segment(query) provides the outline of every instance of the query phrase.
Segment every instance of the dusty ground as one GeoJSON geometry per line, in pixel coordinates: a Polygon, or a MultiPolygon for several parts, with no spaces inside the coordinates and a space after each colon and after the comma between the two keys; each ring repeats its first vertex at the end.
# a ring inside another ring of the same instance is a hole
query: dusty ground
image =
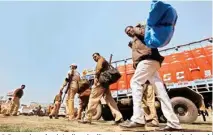
{"type": "MultiPolygon", "coordinates": [[[[92,122],[94,123],[90,125],[79,124],[77,121],[70,122],[64,118],[61,118],[57,120],[55,119],[50,120],[48,117],[26,116],[14,116],[6,117],[0,114],[0,132],[58,132],[89,132],[93,131],[96,132],[120,132],[124,131],[119,126],[115,126],[111,125],[112,121],[108,121],[108,122],[101,120],[92,122]]],[[[212,131],[212,116],[210,116],[206,122],[202,121],[201,117],[198,117],[197,121],[195,123],[191,124],[182,124],[182,125],[184,129],[183,131],[189,132],[194,131],[200,132],[198,131],[208,131],[208,132],[212,131]]],[[[138,129],[134,131],[146,131],[143,129],[138,129]]],[[[161,124],[162,127],[166,124],[161,124]]],[[[150,132],[150,129],[146,129],[149,130],[150,132]]],[[[211,112],[210,115],[212,115],[211,112]]]]}

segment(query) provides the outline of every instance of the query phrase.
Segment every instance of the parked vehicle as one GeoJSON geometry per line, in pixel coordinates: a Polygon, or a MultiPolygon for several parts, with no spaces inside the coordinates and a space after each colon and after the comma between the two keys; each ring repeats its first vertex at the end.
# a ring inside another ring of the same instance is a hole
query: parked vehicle
{"type": "MultiPolygon", "coordinates": [[[[210,107],[212,108],[212,69],[212,43],[211,45],[212,38],[207,38],[209,39],[205,39],[187,44],[165,49],[160,51],[161,55],[165,56],[165,59],[159,72],[162,79],[167,87],[167,91],[172,103],[174,110],[178,117],[181,123],[192,123],[197,119],[198,115],[202,115],[205,122],[207,114],[206,108],[210,107]]],[[[119,109],[123,115],[125,119],[129,119],[132,115],[132,109],[133,105],[132,98],[132,93],[130,87],[130,80],[134,73],[131,58],[123,60],[115,61],[112,65],[118,69],[122,76],[120,80],[110,86],[111,92],[118,105],[119,109]]],[[[112,120],[113,118],[111,112],[105,102],[102,99],[100,103],[102,109],[97,109],[97,113],[101,114],[102,118],[105,120],[112,120]]],[[[82,73],[84,74],[83,78],[88,79],[93,85],[94,74],[94,70],[86,70],[82,73]]],[[[162,114],[160,107],[160,103],[156,98],[156,107],[160,121],[166,121],[162,114]]]]}
{"type": "Polygon", "coordinates": [[[34,115],[33,109],[32,109],[29,107],[25,106],[21,106],[18,110],[18,115],[21,115],[30,116],[34,115]]]}
{"type": "Polygon", "coordinates": [[[58,116],[65,117],[66,115],[66,107],[62,105],[59,110],[58,116]]]}

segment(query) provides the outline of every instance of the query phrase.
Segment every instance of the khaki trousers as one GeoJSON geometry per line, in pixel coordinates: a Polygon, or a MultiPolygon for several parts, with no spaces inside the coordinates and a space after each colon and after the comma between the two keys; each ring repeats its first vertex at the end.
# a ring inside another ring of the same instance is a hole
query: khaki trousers
{"type": "Polygon", "coordinates": [[[50,114],[51,116],[55,115],[53,116],[58,117],[59,110],[60,108],[60,104],[61,106],[60,102],[56,101],[54,104],[54,108],[52,110],[50,114]]]}
{"type": "Polygon", "coordinates": [[[79,98],[79,105],[78,110],[78,114],[76,119],[81,119],[81,116],[83,115],[81,115],[83,111],[83,99],[81,98],[79,98]]]}
{"type": "Polygon", "coordinates": [[[17,115],[20,104],[20,98],[16,97],[15,96],[12,100],[12,102],[10,108],[9,110],[8,108],[7,114],[17,115]]]}
{"type": "Polygon", "coordinates": [[[68,91],[67,102],[68,110],[69,118],[72,119],[76,116],[75,115],[74,112],[75,114],[74,105],[74,98],[78,90],[77,88],[73,88],[71,87],[68,91]]]}
{"type": "Polygon", "coordinates": [[[99,103],[101,98],[104,97],[105,100],[111,111],[113,116],[114,116],[115,120],[116,121],[120,120],[122,117],[122,115],[119,110],[115,101],[112,97],[109,89],[107,88],[105,88],[100,85],[96,86],[93,86],[92,90],[91,91],[90,97],[89,98],[88,109],[86,113],[86,120],[87,118],[90,122],[92,119],[92,115],[95,110],[97,107],[99,103]]]}
{"type": "Polygon", "coordinates": [[[152,123],[157,125],[159,123],[158,120],[157,114],[155,106],[155,94],[153,86],[148,84],[144,84],[143,86],[144,88],[144,92],[142,100],[142,106],[144,110],[144,113],[146,121],[151,121],[152,123]]]}
{"type": "Polygon", "coordinates": [[[68,101],[68,97],[67,95],[65,103],[66,111],[66,116],[69,116],[69,112],[68,101]]]}

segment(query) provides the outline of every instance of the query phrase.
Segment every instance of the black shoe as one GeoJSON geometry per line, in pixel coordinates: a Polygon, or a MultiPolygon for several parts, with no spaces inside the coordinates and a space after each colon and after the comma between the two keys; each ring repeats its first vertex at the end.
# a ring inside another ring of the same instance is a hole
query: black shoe
{"type": "Polygon", "coordinates": [[[158,129],[160,130],[158,131],[180,131],[181,129],[172,128],[172,127],[167,126],[163,128],[158,129]]]}
{"type": "Polygon", "coordinates": [[[55,117],[55,119],[60,119],[57,117],[55,117]]]}
{"type": "Polygon", "coordinates": [[[19,116],[16,114],[12,114],[12,116],[19,116]]]}
{"type": "Polygon", "coordinates": [[[145,124],[140,124],[132,121],[128,121],[128,122],[121,123],[120,126],[120,127],[125,128],[133,128],[140,127],[145,128],[145,124]]]}
{"type": "Polygon", "coordinates": [[[49,118],[52,119],[52,115],[49,115],[49,118]]]}
{"type": "Polygon", "coordinates": [[[113,121],[115,122],[111,125],[117,125],[124,122],[123,118],[122,118],[117,121],[113,121]]]}

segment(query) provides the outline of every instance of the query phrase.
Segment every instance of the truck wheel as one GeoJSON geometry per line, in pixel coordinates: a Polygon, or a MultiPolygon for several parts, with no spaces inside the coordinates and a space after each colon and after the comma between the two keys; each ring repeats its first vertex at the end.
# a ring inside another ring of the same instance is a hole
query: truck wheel
{"type": "Polygon", "coordinates": [[[113,118],[110,108],[109,109],[108,105],[102,105],[102,116],[103,120],[108,121],[113,120],[113,118]]]}
{"type": "Polygon", "coordinates": [[[99,120],[101,117],[102,111],[101,104],[99,104],[96,109],[97,110],[93,112],[93,114],[92,119],[95,120],[99,120]]]}
{"type": "Polygon", "coordinates": [[[181,123],[192,123],[197,119],[198,115],[198,110],[194,103],[190,100],[183,97],[175,97],[171,99],[172,105],[175,113],[178,117],[181,123]]]}

